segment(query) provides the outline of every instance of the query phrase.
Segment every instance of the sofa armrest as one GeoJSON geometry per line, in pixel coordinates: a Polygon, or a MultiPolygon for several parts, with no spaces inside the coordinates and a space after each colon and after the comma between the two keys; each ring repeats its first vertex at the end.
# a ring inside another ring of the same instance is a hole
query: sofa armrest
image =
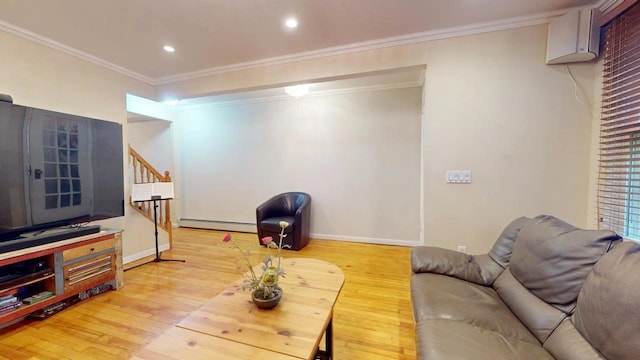
{"type": "Polygon", "coordinates": [[[309,242],[310,225],[311,217],[311,195],[305,194],[304,200],[296,210],[294,218],[295,218],[294,237],[298,242],[298,246],[303,247],[309,242]]]}
{"type": "Polygon", "coordinates": [[[501,272],[505,269],[487,255],[469,255],[444,248],[420,246],[416,247],[412,250],[411,259],[412,271],[415,273],[433,273],[451,276],[457,278],[482,285],[490,286],[501,272]]]}

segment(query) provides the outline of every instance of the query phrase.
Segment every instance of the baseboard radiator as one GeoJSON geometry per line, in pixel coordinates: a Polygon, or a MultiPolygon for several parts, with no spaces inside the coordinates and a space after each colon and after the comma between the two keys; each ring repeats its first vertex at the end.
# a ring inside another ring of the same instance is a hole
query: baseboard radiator
{"type": "Polygon", "coordinates": [[[209,220],[195,219],[182,219],[182,217],[179,221],[179,227],[197,228],[214,230],[229,231],[244,232],[253,233],[257,233],[257,227],[255,223],[232,222],[222,221],[209,220]]]}

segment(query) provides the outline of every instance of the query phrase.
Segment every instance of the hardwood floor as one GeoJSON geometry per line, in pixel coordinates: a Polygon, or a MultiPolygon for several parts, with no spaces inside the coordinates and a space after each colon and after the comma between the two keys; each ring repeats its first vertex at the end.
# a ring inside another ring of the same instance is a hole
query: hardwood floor
{"type": "MultiPolygon", "coordinates": [[[[78,303],[43,321],[27,320],[0,330],[0,359],[127,359],[137,350],[179,321],[241,276],[237,261],[241,254],[229,244],[221,242],[224,232],[181,228],[174,230],[174,249],[163,253],[163,258],[185,259],[186,263],[172,262],[152,263],[124,272],[124,289],[108,292],[78,303]]],[[[283,257],[309,257],[329,261],[340,267],[345,275],[345,283],[334,310],[334,359],[415,359],[414,330],[409,288],[410,268],[410,248],[313,239],[308,246],[299,252],[286,251],[283,257]]],[[[258,247],[256,234],[232,233],[233,238],[244,248],[255,245],[252,253],[258,262],[265,249],[258,247]]]]}

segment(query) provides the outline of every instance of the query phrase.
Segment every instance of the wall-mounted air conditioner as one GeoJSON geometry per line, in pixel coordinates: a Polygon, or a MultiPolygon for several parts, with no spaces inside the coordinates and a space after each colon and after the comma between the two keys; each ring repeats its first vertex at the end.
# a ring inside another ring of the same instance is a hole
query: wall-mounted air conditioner
{"type": "Polygon", "coordinates": [[[553,20],[549,25],[548,30],[546,64],[559,64],[575,62],[589,61],[595,59],[599,54],[600,29],[598,25],[599,12],[596,8],[574,11],[566,14],[553,20]]]}

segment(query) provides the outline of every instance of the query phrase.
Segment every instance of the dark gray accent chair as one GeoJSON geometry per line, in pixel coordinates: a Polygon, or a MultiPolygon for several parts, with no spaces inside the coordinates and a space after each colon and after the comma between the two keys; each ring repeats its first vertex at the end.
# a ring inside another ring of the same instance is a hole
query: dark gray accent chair
{"type": "Polygon", "coordinates": [[[262,237],[271,236],[274,241],[278,242],[281,229],[279,222],[284,220],[290,224],[285,230],[285,237],[282,244],[284,249],[299,250],[309,243],[311,196],[303,192],[287,192],[275,196],[258,206],[256,210],[257,227],[258,239],[261,244],[262,237]]]}

